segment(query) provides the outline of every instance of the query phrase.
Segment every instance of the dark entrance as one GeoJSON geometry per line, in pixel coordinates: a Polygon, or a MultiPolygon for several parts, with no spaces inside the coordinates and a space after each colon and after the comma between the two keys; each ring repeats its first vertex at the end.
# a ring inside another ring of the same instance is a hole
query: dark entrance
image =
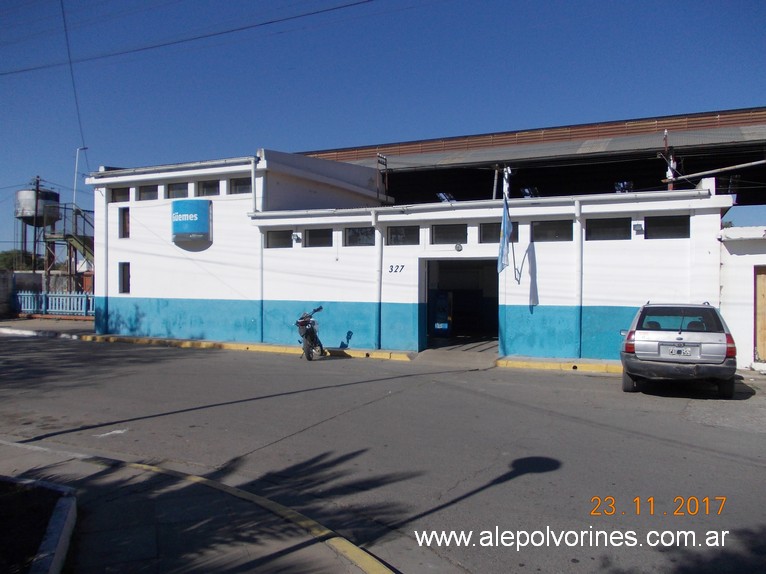
{"type": "Polygon", "coordinates": [[[473,342],[498,339],[498,277],[496,260],[460,260],[429,260],[427,269],[428,287],[428,347],[437,347],[465,342],[473,342]]]}

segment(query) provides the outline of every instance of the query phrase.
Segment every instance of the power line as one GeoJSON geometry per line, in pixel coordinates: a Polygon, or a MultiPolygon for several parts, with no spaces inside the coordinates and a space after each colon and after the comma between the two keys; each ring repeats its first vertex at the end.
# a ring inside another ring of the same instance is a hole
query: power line
{"type": "Polygon", "coordinates": [[[67,22],[65,9],[64,0],[60,0],[61,12],[66,43],[68,63],[73,92],[78,123],[82,147],[85,147],[85,140],[80,109],[79,101],[73,68],[67,22]]]}
{"type": "MultiPolygon", "coordinates": [[[[376,0],[360,0],[337,6],[270,20],[246,25],[215,32],[193,36],[186,38],[148,45],[130,49],[112,52],[94,56],[72,60],[70,55],[69,62],[70,68],[73,63],[82,63],[163,48],[230,34],[300,19],[341,10],[375,1],[376,0]]],[[[54,62],[56,63],[45,64],[12,70],[0,71],[0,76],[8,76],[58,67],[67,64],[67,62],[54,62]]],[[[63,0],[61,1],[63,12],[63,0]]]]}

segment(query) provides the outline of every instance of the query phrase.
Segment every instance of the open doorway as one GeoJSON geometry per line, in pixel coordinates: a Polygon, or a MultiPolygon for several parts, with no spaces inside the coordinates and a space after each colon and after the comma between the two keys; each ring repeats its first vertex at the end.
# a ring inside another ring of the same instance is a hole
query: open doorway
{"type": "Polygon", "coordinates": [[[498,279],[496,259],[484,260],[472,259],[452,260],[431,260],[427,262],[427,279],[428,323],[427,332],[429,348],[440,347],[464,343],[474,343],[484,341],[496,341],[498,336],[498,279]]]}

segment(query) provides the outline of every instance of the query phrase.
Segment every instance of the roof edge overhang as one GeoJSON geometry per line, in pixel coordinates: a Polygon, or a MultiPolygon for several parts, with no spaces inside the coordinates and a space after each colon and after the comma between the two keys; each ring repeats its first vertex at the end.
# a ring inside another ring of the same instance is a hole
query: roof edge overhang
{"type": "Polygon", "coordinates": [[[105,166],[101,166],[97,172],[92,172],[88,179],[95,180],[89,183],[95,184],[100,180],[109,180],[128,179],[133,177],[147,175],[166,174],[231,167],[247,167],[252,166],[253,162],[258,163],[261,159],[258,155],[242,157],[169,164],[131,168],[117,168],[105,166]]]}
{"type": "MultiPolygon", "coordinates": [[[[408,216],[420,214],[431,214],[437,217],[457,212],[467,216],[469,211],[480,212],[502,208],[504,203],[502,199],[389,206],[327,209],[291,210],[252,212],[247,214],[257,226],[274,227],[294,224],[298,221],[318,220],[323,223],[332,222],[368,221],[372,218],[378,220],[404,218],[408,216]]],[[[714,209],[725,209],[731,206],[732,200],[731,196],[715,195],[706,186],[690,190],[669,191],[665,190],[614,194],[616,193],[566,196],[528,199],[508,199],[509,210],[536,208],[564,207],[568,211],[574,212],[576,204],[581,206],[612,203],[622,205],[639,202],[643,204],[672,201],[685,201],[712,200],[712,204],[705,206],[714,209]]]]}

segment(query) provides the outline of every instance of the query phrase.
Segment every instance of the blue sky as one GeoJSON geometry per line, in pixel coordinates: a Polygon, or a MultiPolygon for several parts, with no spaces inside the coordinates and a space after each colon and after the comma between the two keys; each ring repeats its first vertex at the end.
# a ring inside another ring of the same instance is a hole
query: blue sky
{"type": "MultiPolygon", "coordinates": [[[[77,148],[88,147],[79,156],[77,204],[91,208],[93,193],[84,183],[83,175],[103,165],[130,167],[250,155],[262,147],[286,151],[301,151],[766,105],[766,3],[762,0],[633,1],[397,0],[226,0],[63,0],[66,30],[60,0],[2,0],[0,14],[0,250],[14,248],[14,197],[38,175],[68,203],[72,199],[77,148]]],[[[737,225],[766,224],[764,209],[734,210],[737,225]]]]}

